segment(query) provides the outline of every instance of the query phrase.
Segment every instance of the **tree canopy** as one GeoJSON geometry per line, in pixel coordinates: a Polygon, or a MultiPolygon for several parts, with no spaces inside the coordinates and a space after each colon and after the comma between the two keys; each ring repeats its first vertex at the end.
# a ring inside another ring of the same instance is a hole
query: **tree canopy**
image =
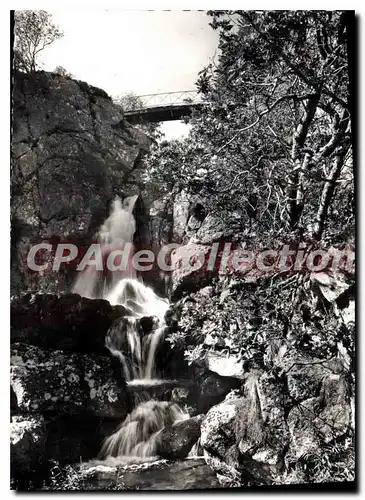
{"type": "Polygon", "coordinates": [[[219,32],[219,59],[201,71],[197,85],[206,105],[189,120],[192,128],[189,138],[160,144],[147,160],[147,179],[166,188],[166,192],[185,190],[200,195],[206,199],[211,211],[229,210],[238,213],[245,229],[270,238],[280,234],[295,234],[317,240],[324,236],[345,241],[353,231],[354,211],[354,193],[351,138],[351,116],[348,97],[350,92],[347,54],[348,14],[344,12],[298,11],[210,11],[211,26],[219,32]]]}

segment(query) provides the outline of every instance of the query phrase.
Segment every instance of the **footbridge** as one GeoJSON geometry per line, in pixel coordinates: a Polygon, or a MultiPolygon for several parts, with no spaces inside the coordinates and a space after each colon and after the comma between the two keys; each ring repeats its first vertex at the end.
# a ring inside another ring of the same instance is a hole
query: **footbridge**
{"type": "Polygon", "coordinates": [[[125,111],[125,118],[132,124],[137,124],[145,122],[159,122],[177,120],[190,115],[194,109],[198,109],[203,106],[203,102],[197,91],[179,91],[176,92],[153,94],[138,96],[142,106],[138,109],[134,109],[125,111]]]}

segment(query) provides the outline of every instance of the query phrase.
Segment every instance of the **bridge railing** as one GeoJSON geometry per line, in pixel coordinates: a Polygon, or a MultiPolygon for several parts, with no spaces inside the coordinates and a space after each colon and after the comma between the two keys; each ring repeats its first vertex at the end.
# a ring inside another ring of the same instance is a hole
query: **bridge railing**
{"type": "MultiPolygon", "coordinates": [[[[146,95],[138,96],[143,104],[143,109],[153,108],[157,107],[161,107],[180,106],[186,104],[194,104],[202,102],[202,101],[197,91],[177,91],[179,92],[163,93],[146,95]]],[[[139,110],[133,110],[135,112],[139,110]]]]}

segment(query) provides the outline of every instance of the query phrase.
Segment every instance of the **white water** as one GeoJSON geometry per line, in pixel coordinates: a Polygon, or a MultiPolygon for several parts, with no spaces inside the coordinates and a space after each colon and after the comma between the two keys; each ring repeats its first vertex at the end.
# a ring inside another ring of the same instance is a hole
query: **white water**
{"type": "Polygon", "coordinates": [[[170,402],[150,400],[139,405],[127,417],[114,434],[108,437],[104,442],[98,458],[104,459],[108,457],[126,456],[131,457],[151,457],[156,456],[156,447],[158,440],[158,435],[165,426],[170,426],[179,421],[190,417],[175,404],[170,402]]]}
{"type": "Polygon", "coordinates": [[[133,251],[134,253],[133,239],[136,228],[136,223],[132,213],[138,196],[131,196],[122,201],[118,197],[113,201],[109,217],[105,221],[99,229],[97,238],[101,248],[101,252],[105,261],[112,250],[125,250],[127,243],[130,247],[130,257],[126,263],[125,269],[114,271],[96,271],[94,266],[87,267],[78,277],[73,288],[73,292],[89,298],[102,298],[107,300],[113,305],[123,305],[128,311],[128,315],[121,320],[120,324],[113,325],[106,339],[106,345],[114,355],[118,356],[122,363],[126,380],[152,378],[156,375],[154,369],[156,350],[163,337],[165,327],[164,316],[169,305],[168,301],[157,296],[151,288],[143,284],[137,277],[132,265],[133,251]],[[154,316],[153,327],[149,333],[141,332],[138,326],[138,318],[154,316]],[[123,350],[119,348],[128,344],[130,348],[123,350]]]}
{"type": "MultiPolygon", "coordinates": [[[[132,258],[133,252],[133,238],[136,228],[135,220],[132,212],[137,198],[137,196],[127,197],[123,202],[118,197],[113,201],[109,217],[105,221],[99,230],[97,240],[101,248],[101,252],[103,257],[107,256],[110,252],[117,249],[123,250],[126,244],[131,246],[130,254],[132,258]]],[[[135,277],[136,274],[129,259],[125,270],[113,271],[106,273],[96,270],[94,266],[88,266],[78,277],[73,288],[73,292],[89,298],[105,298],[109,295],[122,279],[135,277]]]]}
{"type": "MultiPolygon", "coordinates": [[[[95,271],[95,267],[86,268],[77,279],[73,291],[85,297],[106,299],[113,305],[123,305],[129,312],[117,321],[109,330],[105,342],[111,353],[120,359],[126,380],[131,388],[136,385],[150,386],[158,383],[155,365],[157,349],[163,339],[165,328],[164,316],[169,306],[169,301],[157,296],[151,287],[146,286],[136,275],[130,260],[125,270],[105,273],[95,271]]],[[[129,461],[138,461],[142,458],[153,457],[156,453],[158,434],[163,428],[183,419],[189,418],[188,414],[182,411],[176,404],[164,401],[149,400],[141,402],[126,418],[115,432],[104,441],[100,454],[101,459],[112,457],[125,458],[129,461]]],[[[122,202],[118,197],[113,203],[110,214],[98,232],[98,239],[104,256],[114,249],[123,249],[127,243],[132,247],[131,259],[133,255],[133,238],[136,228],[133,212],[136,197],[129,197],[122,202]]],[[[143,401],[143,396],[137,394],[136,401],[143,401]]]]}

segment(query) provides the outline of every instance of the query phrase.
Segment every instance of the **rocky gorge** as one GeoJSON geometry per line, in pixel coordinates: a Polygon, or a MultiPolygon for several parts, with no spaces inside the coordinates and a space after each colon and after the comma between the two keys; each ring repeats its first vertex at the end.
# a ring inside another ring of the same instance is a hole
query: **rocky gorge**
{"type": "Polygon", "coordinates": [[[352,355],[354,328],[354,287],[350,275],[333,275],[326,281],[312,273],[306,278],[309,299],[302,298],[301,316],[293,316],[290,323],[271,308],[274,300],[288,304],[298,299],[287,289],[288,276],[265,276],[248,271],[240,275],[221,273],[217,267],[205,274],[181,269],[181,259],[198,249],[206,256],[215,242],[244,245],[243,224],[233,216],[212,214],[205,207],[205,200],[182,192],[173,197],[152,198],[142,179],[143,156],[148,154],[152,139],[126,121],[122,110],[100,89],[52,73],[38,72],[33,75],[17,74],[14,81],[13,102],[11,359],[11,469],[13,486],[20,489],[197,489],[299,484],[335,481],[354,476],[354,361],[352,355]],[[174,268],[167,274],[154,269],[141,275],[141,285],[133,284],[131,295],[114,303],[102,296],[90,298],[74,292],[75,269],[66,265],[57,272],[30,272],[25,263],[30,246],[45,241],[55,244],[69,242],[85,248],[96,240],[99,228],[110,215],[114,198],[135,198],[129,214],[136,224],[131,238],[135,249],[158,248],[173,242],[179,245],[171,257],[174,268]],[[148,423],[149,451],[138,452],[139,441],[130,446],[128,461],[113,440],[106,455],[99,455],[107,440],[132,422],[148,423]],[[140,368],[153,347],[153,375],[127,378],[125,367],[140,368]],[[333,320],[334,334],[323,349],[321,324],[333,320]],[[152,402],[159,418],[151,423],[145,413],[139,415],[137,409],[152,402]],[[131,334],[142,345],[142,354],[131,348],[131,334]],[[139,298],[148,286],[148,300],[139,298]],[[137,312],[136,305],[143,305],[142,312],[137,312]],[[160,315],[161,300],[165,305],[160,315]]]}

